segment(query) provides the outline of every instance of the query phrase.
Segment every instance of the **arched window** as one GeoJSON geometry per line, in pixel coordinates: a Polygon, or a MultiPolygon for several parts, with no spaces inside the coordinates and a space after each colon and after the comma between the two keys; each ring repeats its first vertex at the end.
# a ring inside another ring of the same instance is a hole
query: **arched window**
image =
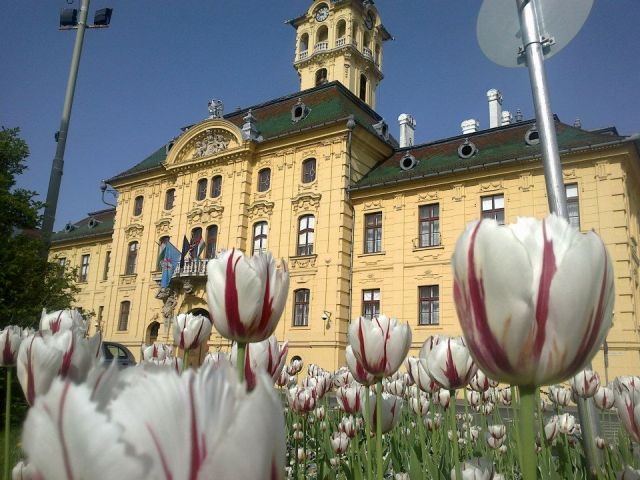
{"type": "Polygon", "coordinates": [[[367,77],[363,74],[361,74],[360,78],[360,82],[359,97],[361,100],[366,102],[367,94],[367,81],[368,83],[367,77]]]}
{"type": "Polygon", "coordinates": [[[316,73],[315,79],[316,81],[315,85],[318,86],[325,84],[328,82],[327,72],[327,68],[320,68],[316,73]]]}
{"type": "Polygon", "coordinates": [[[294,317],[293,326],[308,326],[309,316],[310,290],[306,289],[299,289],[294,292],[294,317]]]}
{"type": "Polygon", "coordinates": [[[258,173],[258,192],[264,192],[270,189],[270,176],[271,170],[268,168],[263,168],[258,173]]]}
{"type": "Polygon", "coordinates": [[[153,321],[147,328],[145,343],[149,344],[153,344],[157,340],[159,332],[160,325],[158,321],[153,321]]]}
{"type": "Polygon", "coordinates": [[[316,158],[310,158],[303,161],[302,166],[302,183],[309,183],[314,181],[316,177],[316,158]]]}
{"type": "Polygon", "coordinates": [[[202,228],[197,227],[192,229],[191,234],[191,238],[189,252],[191,259],[194,260],[198,258],[201,254],[204,246],[202,240],[202,228]]]}
{"type": "Polygon", "coordinates": [[[124,331],[128,329],[128,322],[130,310],[130,301],[122,301],[120,307],[119,317],[118,324],[118,331],[124,331]]]}
{"type": "Polygon", "coordinates": [[[328,28],[325,24],[318,29],[316,35],[316,39],[315,50],[324,50],[328,49],[328,28]]]}
{"type": "Polygon", "coordinates": [[[358,46],[359,28],[356,22],[353,22],[352,27],[352,44],[357,47],[358,46]]]}
{"type": "Polygon", "coordinates": [[[215,258],[217,249],[217,245],[218,225],[212,225],[207,227],[206,236],[206,258],[210,259],[215,258]]]}
{"type": "Polygon", "coordinates": [[[336,36],[336,46],[339,47],[343,46],[345,44],[346,30],[346,21],[343,19],[337,23],[336,36]]]}
{"type": "Polygon", "coordinates": [[[142,214],[143,208],[144,197],[142,196],[137,196],[134,201],[134,205],[133,214],[135,216],[139,216],[142,214]]]}
{"type": "Polygon", "coordinates": [[[370,42],[371,44],[370,37],[371,39],[369,32],[365,31],[363,35],[363,50],[366,56],[368,52],[369,56],[371,52],[370,48],[370,42]]]}
{"type": "Polygon", "coordinates": [[[299,256],[312,255],[313,253],[315,226],[315,217],[312,215],[306,215],[299,218],[297,255],[299,256]]]}
{"type": "Polygon", "coordinates": [[[165,202],[164,209],[166,210],[170,210],[173,208],[175,199],[175,189],[170,189],[166,191],[165,198],[165,202]]]}
{"type": "Polygon", "coordinates": [[[136,267],[138,252],[139,245],[137,241],[133,241],[128,244],[127,257],[126,262],[125,275],[132,275],[136,273],[136,267]]]}
{"type": "Polygon", "coordinates": [[[217,175],[212,178],[211,183],[211,190],[210,194],[212,198],[216,198],[220,196],[221,195],[222,183],[222,177],[221,175],[217,175]]]}
{"type": "Polygon", "coordinates": [[[305,33],[301,35],[300,39],[299,50],[299,54],[302,55],[303,53],[308,51],[309,39],[309,34],[305,33]]]}
{"type": "Polygon", "coordinates": [[[200,201],[205,199],[207,194],[207,188],[208,180],[206,179],[202,179],[198,180],[197,185],[196,200],[200,201]]]}
{"type": "Polygon", "coordinates": [[[263,253],[265,252],[267,247],[268,233],[268,225],[266,221],[254,223],[253,234],[253,243],[252,254],[263,253]]]}
{"type": "Polygon", "coordinates": [[[159,239],[159,246],[158,255],[156,263],[156,270],[162,270],[162,262],[164,259],[165,250],[169,241],[170,241],[170,237],[168,236],[164,236],[159,239]]]}

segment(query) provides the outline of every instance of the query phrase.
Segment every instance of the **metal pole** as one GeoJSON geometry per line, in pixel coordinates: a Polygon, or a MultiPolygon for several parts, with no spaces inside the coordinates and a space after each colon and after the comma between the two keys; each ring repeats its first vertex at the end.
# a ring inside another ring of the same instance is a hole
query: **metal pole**
{"type": "Polygon", "coordinates": [[[45,248],[44,255],[46,256],[49,247],[54,225],[57,206],[63,170],[66,142],[76,82],[87,19],[90,0],[81,0],[81,6],[70,70],[66,91],[64,105],[59,129],[55,156],[53,160],[43,217],[41,233],[45,248]]]}
{"type": "MultiPolygon", "coordinates": [[[[549,206],[550,211],[568,220],[566,196],[562,174],[555,127],[546,80],[542,40],[538,27],[539,21],[536,4],[537,0],[516,0],[523,38],[523,43],[530,79],[536,114],[537,127],[541,142],[544,173],[549,206]]],[[[592,398],[586,399],[578,398],[578,411],[580,422],[584,427],[582,439],[588,467],[592,477],[602,464],[602,456],[595,446],[595,436],[601,436],[600,422],[592,398]]],[[[590,362],[587,368],[591,369],[590,362]]]]}

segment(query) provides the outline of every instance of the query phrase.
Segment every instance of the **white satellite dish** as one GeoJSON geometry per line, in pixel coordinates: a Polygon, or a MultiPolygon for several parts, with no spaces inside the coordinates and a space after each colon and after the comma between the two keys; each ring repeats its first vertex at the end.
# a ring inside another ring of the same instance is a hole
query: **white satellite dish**
{"type": "MultiPolygon", "coordinates": [[[[516,0],[484,0],[479,13],[477,24],[477,36],[480,47],[486,56],[495,63],[507,67],[514,67],[525,66],[524,55],[518,55],[523,46],[520,22],[517,9],[516,0]]],[[[586,21],[593,6],[594,0],[529,0],[534,2],[540,35],[547,41],[543,42],[545,59],[553,56],[568,44],[575,37],[586,21]]]]}

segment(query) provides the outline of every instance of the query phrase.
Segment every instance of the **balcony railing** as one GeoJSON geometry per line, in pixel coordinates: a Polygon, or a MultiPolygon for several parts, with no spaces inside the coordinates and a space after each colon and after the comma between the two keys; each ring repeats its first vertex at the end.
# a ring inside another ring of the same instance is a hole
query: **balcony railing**
{"type": "Polygon", "coordinates": [[[207,272],[207,266],[209,259],[197,259],[195,260],[186,260],[182,268],[178,267],[175,271],[173,277],[195,277],[206,276],[207,272]]]}
{"type": "Polygon", "coordinates": [[[315,44],[314,52],[315,51],[323,51],[328,49],[328,41],[322,41],[324,42],[319,42],[315,44]]]}
{"type": "Polygon", "coordinates": [[[301,60],[306,59],[308,56],[308,50],[304,50],[299,53],[298,59],[301,60]]]}
{"type": "Polygon", "coordinates": [[[369,59],[373,59],[372,51],[368,47],[364,47],[363,49],[363,53],[365,57],[365,58],[369,59]]]}
{"type": "Polygon", "coordinates": [[[336,47],[341,47],[346,45],[346,39],[345,37],[341,37],[336,40],[336,47]]]}

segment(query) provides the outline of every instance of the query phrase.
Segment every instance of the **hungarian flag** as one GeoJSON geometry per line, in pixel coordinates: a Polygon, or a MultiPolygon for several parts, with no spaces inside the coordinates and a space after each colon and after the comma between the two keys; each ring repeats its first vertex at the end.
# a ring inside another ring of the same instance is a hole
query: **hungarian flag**
{"type": "Polygon", "coordinates": [[[205,250],[206,244],[203,237],[200,237],[196,239],[195,253],[195,258],[199,258],[201,257],[204,250],[205,250]]]}

